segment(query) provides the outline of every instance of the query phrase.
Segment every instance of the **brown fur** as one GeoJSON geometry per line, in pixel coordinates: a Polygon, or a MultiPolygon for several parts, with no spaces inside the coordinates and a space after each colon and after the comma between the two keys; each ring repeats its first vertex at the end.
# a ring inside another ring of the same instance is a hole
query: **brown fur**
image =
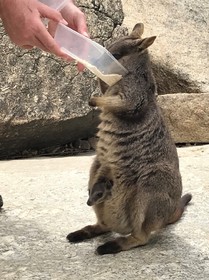
{"type": "MultiPolygon", "coordinates": [[[[143,24],[137,24],[130,35],[122,38],[111,45],[109,50],[129,72],[117,83],[109,88],[101,81],[101,89],[104,95],[100,97],[91,97],[90,105],[99,107],[101,111],[101,121],[98,134],[99,138],[96,157],[90,171],[89,188],[90,194],[96,184],[103,178],[112,181],[111,195],[101,202],[92,205],[97,217],[97,225],[89,226],[68,235],[69,242],[77,242],[111,231],[125,235],[101,245],[96,249],[98,254],[116,253],[120,251],[146,244],[152,232],[162,228],[168,224],[176,222],[181,217],[185,206],[191,199],[190,193],[182,197],[182,184],[177,153],[175,145],[166,126],[156,100],[156,87],[154,78],[151,70],[149,56],[147,49],[154,41],[155,37],[142,39],[143,24]]],[[[104,183],[101,189],[105,192],[104,183]]]]}

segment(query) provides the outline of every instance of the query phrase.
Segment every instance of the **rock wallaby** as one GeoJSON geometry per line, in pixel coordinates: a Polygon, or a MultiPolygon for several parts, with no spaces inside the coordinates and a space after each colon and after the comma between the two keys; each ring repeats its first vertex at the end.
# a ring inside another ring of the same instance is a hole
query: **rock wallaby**
{"type": "Polygon", "coordinates": [[[149,240],[151,233],[179,220],[186,206],[193,197],[189,194],[182,196],[182,183],[179,168],[179,162],[175,145],[166,126],[156,100],[156,85],[151,69],[149,56],[147,48],[153,43],[156,37],[142,38],[144,26],[140,22],[134,28],[130,35],[118,40],[110,46],[109,50],[128,71],[122,79],[114,85],[109,87],[101,82],[101,88],[103,95],[99,97],[92,97],[89,102],[91,106],[97,106],[101,111],[100,116],[101,120],[98,133],[99,138],[96,151],[96,157],[90,171],[88,205],[92,205],[97,217],[97,223],[83,228],[68,235],[67,239],[71,242],[79,242],[109,232],[115,232],[122,235],[96,248],[96,252],[101,255],[105,254],[116,253],[146,244],[149,240]]]}

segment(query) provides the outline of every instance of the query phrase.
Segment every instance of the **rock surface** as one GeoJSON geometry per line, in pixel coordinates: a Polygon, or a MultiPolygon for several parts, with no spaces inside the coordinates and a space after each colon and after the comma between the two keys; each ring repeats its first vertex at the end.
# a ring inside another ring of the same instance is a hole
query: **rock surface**
{"type": "MultiPolygon", "coordinates": [[[[66,63],[55,57],[42,52],[38,50],[26,51],[20,49],[11,44],[0,23],[0,73],[1,77],[0,84],[0,159],[13,157],[28,150],[37,150],[66,145],[81,138],[86,139],[95,133],[98,122],[98,111],[92,111],[88,104],[89,96],[98,92],[97,79],[87,70],[82,73],[77,72],[75,65],[66,63]]],[[[150,49],[153,58],[153,70],[157,81],[159,94],[180,93],[207,92],[209,88],[208,75],[209,77],[208,36],[209,23],[208,19],[209,5],[207,0],[199,1],[184,0],[180,2],[172,3],[168,1],[138,0],[122,1],[99,0],[93,1],[78,0],[78,4],[86,14],[90,33],[93,40],[105,45],[112,37],[116,37],[120,34],[127,34],[126,26],[130,29],[139,21],[145,23],[145,36],[158,35],[155,43],[150,49]],[[125,14],[125,19],[123,20],[123,9],[125,14]],[[124,28],[120,27],[123,21],[124,28]]],[[[175,112],[174,117],[175,126],[171,126],[172,132],[177,141],[184,141],[192,142],[198,138],[198,142],[205,142],[205,132],[202,139],[196,134],[196,138],[189,138],[188,128],[184,130],[187,135],[180,134],[184,132],[179,129],[175,112]]],[[[171,108],[167,102],[165,111],[170,113],[171,108]]],[[[190,100],[191,106],[196,107],[190,100]]],[[[201,103],[205,100],[203,96],[201,103]]],[[[193,130],[196,125],[194,121],[193,130]]],[[[182,112],[178,111],[181,117],[182,112]]],[[[199,124],[198,120],[193,118],[199,124]]]]}
{"type": "Polygon", "coordinates": [[[175,143],[209,143],[209,94],[205,93],[206,94],[180,94],[164,95],[158,96],[158,103],[162,109],[165,120],[170,130],[175,143]]]}
{"type": "Polygon", "coordinates": [[[209,145],[178,149],[184,188],[184,193],[191,192],[193,199],[180,222],[167,228],[152,239],[149,245],[115,255],[105,256],[98,256],[94,254],[96,247],[106,240],[111,240],[111,235],[100,237],[78,244],[69,244],[65,238],[68,233],[95,221],[95,216],[91,208],[86,205],[87,197],[87,185],[89,169],[94,156],[84,156],[52,159],[7,161],[0,161],[0,192],[4,200],[4,207],[0,213],[0,275],[2,280],[93,280],[113,280],[117,279],[124,280],[130,279],[137,280],[207,280],[209,276],[209,182],[208,178],[209,164],[209,145]]]}
{"type": "MultiPolygon", "coordinates": [[[[53,56],[37,50],[28,51],[19,49],[13,45],[5,34],[1,22],[0,25],[0,76],[1,74],[0,86],[0,158],[13,155],[18,151],[31,148],[36,149],[56,145],[61,145],[75,140],[81,137],[85,138],[93,135],[98,121],[95,114],[88,105],[89,97],[98,90],[97,83],[97,79],[87,70],[82,73],[78,73],[76,67],[71,63],[67,63],[53,56]]],[[[103,0],[93,1],[77,1],[85,13],[87,18],[91,38],[103,44],[112,37],[115,28],[121,24],[123,19],[122,5],[120,0],[114,1],[114,5],[111,0],[101,1],[103,0]]]]}
{"type": "Polygon", "coordinates": [[[145,36],[157,36],[155,43],[149,48],[155,61],[155,70],[159,83],[159,91],[163,93],[192,92],[209,92],[209,57],[208,53],[209,45],[209,0],[193,0],[171,1],[139,0],[122,0],[124,15],[124,25],[131,29],[138,22],[143,22],[145,26],[145,36]],[[165,87],[167,84],[167,90],[165,87]]]}

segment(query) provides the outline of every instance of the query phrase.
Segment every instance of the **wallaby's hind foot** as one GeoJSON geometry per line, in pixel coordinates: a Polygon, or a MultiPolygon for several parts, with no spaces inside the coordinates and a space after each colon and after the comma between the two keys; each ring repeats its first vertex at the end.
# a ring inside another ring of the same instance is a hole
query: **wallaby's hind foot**
{"type": "Polygon", "coordinates": [[[124,237],[119,237],[111,241],[109,241],[105,243],[97,248],[96,253],[100,255],[109,254],[114,254],[119,253],[119,252],[128,250],[132,248],[133,248],[147,244],[149,240],[150,234],[146,234],[145,232],[141,232],[139,236],[135,236],[131,235],[124,237]]]}
{"type": "Polygon", "coordinates": [[[192,195],[188,193],[188,194],[183,195],[180,200],[179,206],[178,207],[171,218],[170,219],[167,224],[172,224],[178,221],[181,217],[185,209],[185,206],[191,201],[192,197],[192,195]]]}
{"type": "Polygon", "coordinates": [[[109,231],[100,225],[98,224],[94,225],[90,225],[83,228],[74,232],[68,234],[67,237],[68,241],[74,243],[81,242],[87,239],[91,239],[92,238],[103,234],[108,232],[109,231]]]}

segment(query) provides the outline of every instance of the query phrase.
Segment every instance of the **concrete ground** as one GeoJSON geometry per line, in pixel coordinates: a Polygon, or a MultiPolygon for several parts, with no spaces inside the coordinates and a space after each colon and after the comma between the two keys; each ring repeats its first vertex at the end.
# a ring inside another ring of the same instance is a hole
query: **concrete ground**
{"type": "Polygon", "coordinates": [[[87,195],[87,185],[89,169],[94,155],[86,155],[74,157],[4,161],[0,161],[0,192],[4,200],[4,206],[0,214],[0,280],[28,280],[32,279],[55,280],[91,279],[96,280],[127,279],[161,279],[186,280],[209,279],[209,145],[195,147],[179,148],[180,163],[184,187],[184,192],[192,192],[193,200],[181,221],[177,224],[169,227],[151,240],[149,245],[115,255],[96,256],[94,252],[96,247],[111,236],[100,237],[93,240],[74,245],[67,242],[65,238],[68,233],[95,221],[95,217],[91,208],[86,205],[87,195]]]}

